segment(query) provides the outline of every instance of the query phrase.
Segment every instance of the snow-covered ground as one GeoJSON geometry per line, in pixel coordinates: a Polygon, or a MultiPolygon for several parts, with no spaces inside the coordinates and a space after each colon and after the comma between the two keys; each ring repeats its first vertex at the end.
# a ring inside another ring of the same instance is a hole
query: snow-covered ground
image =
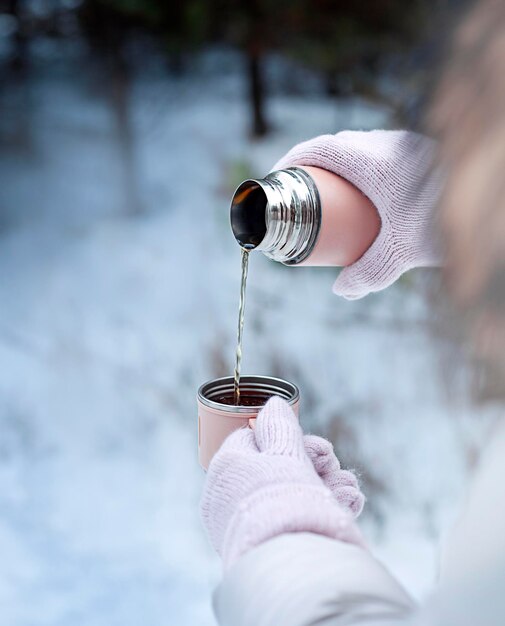
{"type": "MultiPolygon", "coordinates": [[[[291,144],[323,132],[387,126],[390,112],[355,99],[335,103],[318,96],[273,97],[268,110],[277,131],[266,140],[252,143],[247,140],[248,113],[236,60],[222,53],[205,56],[188,77],[176,79],[154,72],[136,78],[131,101],[137,191],[143,213],[127,215],[116,125],[102,87],[86,72],[37,70],[28,84],[12,88],[1,103],[4,129],[12,142],[0,151],[0,620],[1,626],[155,626],[214,625],[209,596],[219,577],[219,564],[199,527],[198,502],[203,476],[196,459],[196,389],[204,380],[232,372],[241,256],[228,227],[228,197],[239,172],[263,174],[291,144]]],[[[446,401],[444,389],[437,382],[437,342],[429,331],[431,317],[416,276],[381,294],[351,304],[330,294],[334,270],[286,268],[254,254],[250,263],[243,372],[286,376],[302,388],[302,421],[307,429],[330,436],[344,459],[360,471],[370,502],[363,524],[379,553],[417,597],[428,593],[436,574],[436,549],[442,526],[451,520],[473,450],[472,438],[483,430],[446,401]]]]}

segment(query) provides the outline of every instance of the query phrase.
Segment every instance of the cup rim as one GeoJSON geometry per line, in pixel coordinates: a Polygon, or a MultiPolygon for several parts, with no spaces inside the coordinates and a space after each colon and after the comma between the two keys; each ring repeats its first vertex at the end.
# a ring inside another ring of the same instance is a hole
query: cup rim
{"type": "MultiPolygon", "coordinates": [[[[220,388],[221,392],[233,390],[234,380],[233,376],[229,376],[209,380],[199,387],[197,396],[200,403],[207,407],[227,413],[256,414],[265,405],[240,406],[223,404],[208,398],[206,394],[210,391],[217,393],[220,388]]],[[[291,406],[296,404],[299,400],[300,394],[298,387],[293,383],[280,378],[268,376],[245,375],[241,377],[241,388],[243,384],[248,385],[256,390],[270,392],[274,395],[278,395],[284,398],[291,406]]]]}

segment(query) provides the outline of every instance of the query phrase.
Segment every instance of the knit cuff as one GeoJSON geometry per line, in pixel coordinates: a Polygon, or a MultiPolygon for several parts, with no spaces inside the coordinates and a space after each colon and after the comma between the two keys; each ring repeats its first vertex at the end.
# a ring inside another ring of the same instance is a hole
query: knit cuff
{"type": "Polygon", "coordinates": [[[326,487],[300,484],[280,484],[261,489],[239,503],[238,507],[230,521],[225,535],[222,556],[225,569],[230,567],[242,554],[268,540],[285,533],[310,532],[365,547],[363,538],[350,513],[342,508],[335,500],[332,494],[326,487]]]}

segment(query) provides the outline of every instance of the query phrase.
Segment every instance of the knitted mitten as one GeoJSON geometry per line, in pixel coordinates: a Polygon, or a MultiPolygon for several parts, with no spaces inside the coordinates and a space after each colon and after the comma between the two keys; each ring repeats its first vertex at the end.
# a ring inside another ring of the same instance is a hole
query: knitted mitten
{"type": "Polygon", "coordinates": [[[334,452],[331,442],[318,436],[312,435],[304,435],[304,442],[305,449],[314,466],[315,469],[324,483],[332,492],[337,501],[343,508],[348,509],[356,519],[361,513],[365,502],[365,498],[359,487],[357,479],[354,473],[348,470],[341,469],[340,463],[334,452]]]}
{"type": "Polygon", "coordinates": [[[243,428],[231,434],[214,457],[208,469],[201,505],[202,518],[212,544],[223,558],[225,567],[230,566],[243,553],[277,535],[294,532],[310,532],[362,545],[363,541],[350,511],[339,504],[333,494],[317,473],[305,450],[303,434],[297,419],[288,403],[278,397],[272,397],[258,415],[255,429],[243,428]]]}
{"type": "Polygon", "coordinates": [[[274,170],[300,165],[320,167],[339,175],[353,184],[375,205],[381,220],[381,229],[376,239],[359,260],[342,270],[333,286],[333,292],[348,299],[356,299],[389,286],[405,272],[414,267],[439,265],[439,258],[430,229],[434,206],[438,198],[441,185],[440,176],[432,168],[435,144],[431,140],[412,132],[375,130],[366,132],[346,131],[331,135],[324,135],[299,144],[292,149],[275,165],[274,170]]]}

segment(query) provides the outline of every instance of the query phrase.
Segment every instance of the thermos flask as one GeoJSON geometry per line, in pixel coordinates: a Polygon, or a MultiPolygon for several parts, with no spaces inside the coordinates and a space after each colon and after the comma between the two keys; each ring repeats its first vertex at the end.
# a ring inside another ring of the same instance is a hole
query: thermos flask
{"type": "Polygon", "coordinates": [[[241,183],[233,195],[230,211],[231,229],[237,241],[243,248],[260,251],[273,260],[292,266],[343,266],[353,264],[375,240],[380,228],[380,219],[372,202],[359,190],[347,180],[331,172],[315,167],[293,167],[272,172],[262,179],[250,179],[241,183]]]}

